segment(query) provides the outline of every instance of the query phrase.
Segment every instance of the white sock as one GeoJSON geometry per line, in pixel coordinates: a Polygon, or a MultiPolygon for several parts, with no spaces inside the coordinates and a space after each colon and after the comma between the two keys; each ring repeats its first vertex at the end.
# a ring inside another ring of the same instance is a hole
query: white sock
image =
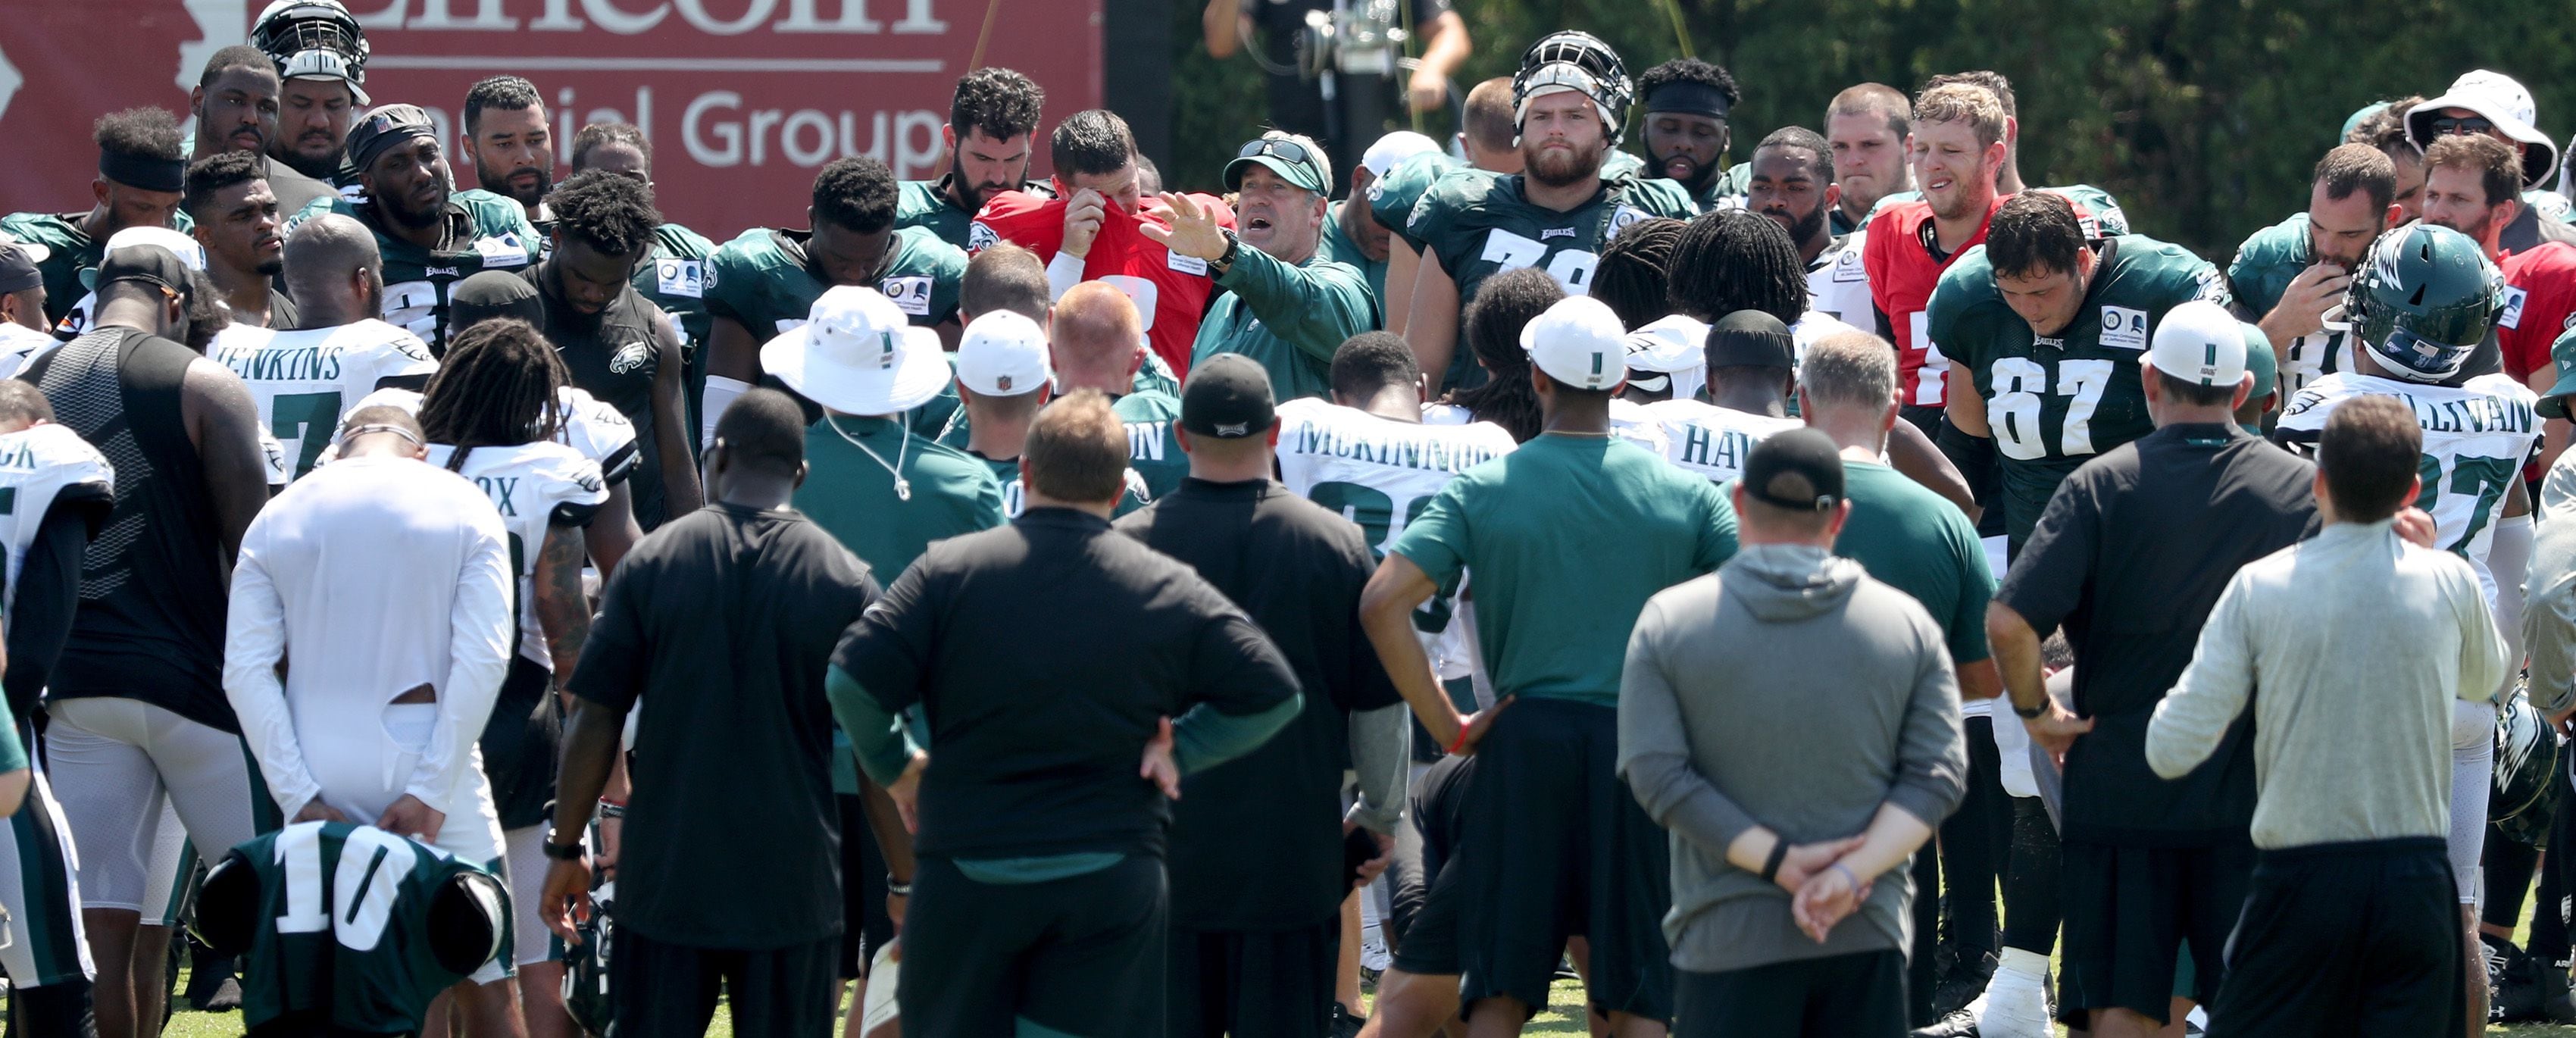
{"type": "Polygon", "coordinates": [[[2020,977],[2036,981],[2044,979],[2048,968],[2048,958],[2043,954],[2021,949],[2007,947],[2002,951],[1996,975],[1998,979],[2006,972],[2011,972],[2020,977]]]}

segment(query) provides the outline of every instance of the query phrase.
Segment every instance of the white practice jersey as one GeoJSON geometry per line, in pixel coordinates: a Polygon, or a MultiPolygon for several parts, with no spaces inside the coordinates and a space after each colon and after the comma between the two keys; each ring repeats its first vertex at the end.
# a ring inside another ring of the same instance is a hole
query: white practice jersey
{"type": "Polygon", "coordinates": [[[50,509],[57,503],[92,510],[96,521],[103,521],[113,505],[114,470],[104,455],[67,426],[45,423],[0,436],[0,531],[5,531],[7,590],[12,599],[26,558],[50,509]]]}
{"type": "Polygon", "coordinates": [[[2540,424],[2534,412],[2535,393],[2503,373],[2479,376],[2458,387],[2437,386],[2337,371],[2320,377],[2292,397],[2277,425],[2284,431],[2320,433],[2334,407],[2362,395],[2393,395],[2415,412],[2423,432],[2422,489],[2416,504],[2434,518],[2437,546],[2463,554],[2478,571],[2492,598],[2493,580],[2486,567],[2496,517],[2539,436],[2540,424]]]}
{"type": "Polygon", "coordinates": [[[284,332],[237,323],[226,329],[211,343],[208,355],[237,373],[249,387],[265,428],[286,448],[295,478],[308,473],[335,439],[341,419],[377,388],[381,379],[432,374],[438,366],[425,343],[411,332],[379,320],[367,319],[336,327],[284,332]]]}
{"type": "Polygon", "coordinates": [[[62,343],[50,334],[8,321],[0,321],[0,378],[13,377],[36,357],[62,343]]]}
{"type": "Polygon", "coordinates": [[[608,495],[598,464],[563,444],[543,441],[507,447],[481,446],[466,452],[462,465],[452,465],[454,447],[430,444],[426,461],[470,479],[492,500],[506,530],[518,601],[519,655],[551,671],[552,660],[536,609],[535,578],[550,524],[586,526],[608,495]]]}
{"type": "MultiPolygon", "coordinates": [[[[1402,422],[1313,397],[1281,403],[1277,458],[1283,483],[1294,492],[1359,524],[1373,552],[1382,557],[1412,521],[1456,475],[1473,466],[1511,452],[1517,445],[1508,432],[1495,423],[1438,424],[1402,422]]],[[[1425,638],[1445,677],[1463,676],[1466,654],[1454,638],[1425,638]]],[[[1417,615],[1417,627],[1434,634],[1454,630],[1447,598],[1435,597],[1417,615]]]]}
{"type": "Polygon", "coordinates": [[[1661,453],[1674,466],[1719,482],[1737,478],[1751,447],[1774,434],[1803,425],[1799,419],[1752,414],[1693,400],[1665,400],[1642,406],[1641,411],[1654,436],[1632,434],[1631,429],[1616,429],[1619,435],[1661,453]]]}
{"type": "Polygon", "coordinates": [[[1614,396],[1607,409],[1612,435],[1630,441],[1661,455],[1667,454],[1667,441],[1663,430],[1654,416],[1645,409],[1649,406],[1614,396]]]}
{"type": "Polygon", "coordinates": [[[1807,275],[1811,313],[1822,313],[1858,328],[1874,328],[1876,321],[1869,280],[1861,258],[1867,232],[1863,227],[1832,241],[1810,266],[1807,275]]]}
{"type": "MultiPolygon", "coordinates": [[[[599,466],[604,484],[611,487],[632,474],[640,455],[632,425],[617,409],[572,386],[562,387],[559,396],[563,412],[563,424],[553,441],[568,446],[599,466]]],[[[415,390],[385,389],[369,394],[353,405],[350,410],[379,405],[399,408],[417,417],[424,396],[415,390]]]]}

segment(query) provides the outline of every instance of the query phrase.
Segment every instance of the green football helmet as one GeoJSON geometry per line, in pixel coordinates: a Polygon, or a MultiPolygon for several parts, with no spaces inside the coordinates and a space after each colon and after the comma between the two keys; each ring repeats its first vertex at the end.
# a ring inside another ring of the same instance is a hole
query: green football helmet
{"type": "Polygon", "coordinates": [[[2351,330],[2384,369],[2408,381],[2438,383],[2454,375],[2495,326],[2504,306],[2503,277],[2472,239],[2448,228],[2420,222],[2387,231],[2374,242],[2364,262],[2356,268],[2347,296],[2346,315],[2351,330]]]}

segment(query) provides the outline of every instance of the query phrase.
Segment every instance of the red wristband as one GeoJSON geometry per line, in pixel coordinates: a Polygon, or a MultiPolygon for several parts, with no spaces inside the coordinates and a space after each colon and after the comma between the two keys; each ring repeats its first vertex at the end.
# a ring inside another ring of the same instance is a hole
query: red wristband
{"type": "Polygon", "coordinates": [[[1448,755],[1460,755],[1467,740],[1468,732],[1467,726],[1461,725],[1459,734],[1446,751],[1448,755]]]}

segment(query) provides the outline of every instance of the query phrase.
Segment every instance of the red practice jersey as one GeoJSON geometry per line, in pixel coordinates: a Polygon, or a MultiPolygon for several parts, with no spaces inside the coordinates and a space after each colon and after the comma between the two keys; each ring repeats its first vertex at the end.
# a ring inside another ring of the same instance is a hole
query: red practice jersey
{"type": "Polygon", "coordinates": [[[2552,370],[2551,346],[2576,311],[2576,246],[2547,241],[2531,249],[2506,256],[2499,264],[2506,283],[2503,311],[2495,328],[2505,371],[2518,382],[2527,382],[2532,372],[2552,370]]]}
{"type": "Polygon", "coordinates": [[[1870,220],[1862,258],[1874,306],[1886,317],[1899,353],[1899,381],[1904,405],[1941,407],[1946,402],[1945,387],[1950,361],[1929,338],[1925,313],[1932,293],[1946,267],[1970,248],[1984,243],[1993,212],[2006,198],[1997,196],[1973,237],[1946,257],[1935,260],[1928,243],[1934,231],[1931,204],[1919,200],[1890,205],[1870,220]]]}
{"type": "MultiPolygon", "coordinates": [[[[1213,275],[1204,261],[1173,254],[1139,230],[1145,221],[1168,227],[1167,222],[1152,212],[1131,214],[1110,205],[1101,229],[1084,260],[1084,280],[1104,280],[1129,295],[1138,308],[1151,347],[1177,374],[1186,376],[1201,318],[1214,291],[1213,275]]],[[[1061,247],[1066,200],[1010,191],[993,196],[977,214],[969,232],[969,255],[1002,240],[1032,250],[1042,262],[1052,262],[1061,247]]],[[[1234,227],[1232,211],[1215,196],[1193,194],[1188,197],[1215,214],[1223,227],[1234,227]]],[[[1068,197],[1073,191],[1059,182],[1055,190],[1068,197]]]]}

